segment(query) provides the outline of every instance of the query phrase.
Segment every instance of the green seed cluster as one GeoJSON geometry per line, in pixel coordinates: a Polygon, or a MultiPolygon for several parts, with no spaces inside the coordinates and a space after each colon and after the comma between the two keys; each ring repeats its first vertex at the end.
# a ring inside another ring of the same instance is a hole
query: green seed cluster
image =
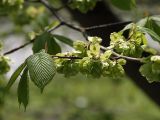
{"type": "Polygon", "coordinates": [[[0,56],[0,74],[4,74],[8,72],[10,69],[9,62],[9,58],[4,56],[0,56]]]}
{"type": "Polygon", "coordinates": [[[112,56],[112,51],[110,50],[106,50],[103,54],[100,50],[100,46],[101,40],[99,37],[88,37],[89,41],[88,43],[80,41],[78,41],[74,42],[74,51],[65,53],[58,53],[57,56],[62,56],[69,57],[64,59],[58,58],[54,59],[55,64],[56,62],[57,68],[57,72],[63,74],[64,74],[65,77],[68,77],[73,76],[79,73],[81,73],[87,76],[88,77],[96,78],[100,78],[102,76],[106,77],[111,77],[116,79],[122,77],[124,73],[124,70],[122,66],[123,65],[127,62],[123,59],[113,60],[109,58],[112,56]],[[76,60],[75,58],[76,56],[77,58],[76,60]]]}
{"type": "Polygon", "coordinates": [[[13,11],[15,11],[21,8],[22,8],[24,1],[25,0],[1,0],[0,3],[0,14],[7,14],[13,11]]]}
{"type": "Polygon", "coordinates": [[[146,46],[147,42],[145,35],[145,34],[133,27],[130,31],[129,34],[128,38],[125,38],[123,34],[123,32],[119,32],[117,33],[115,32],[110,35],[110,39],[111,39],[110,45],[114,47],[114,49],[116,52],[126,56],[137,57],[142,57],[142,54],[146,46]]]}
{"type": "Polygon", "coordinates": [[[73,9],[78,9],[80,12],[84,13],[88,12],[88,11],[93,9],[95,6],[98,0],[71,0],[71,2],[69,6],[73,9]]]}

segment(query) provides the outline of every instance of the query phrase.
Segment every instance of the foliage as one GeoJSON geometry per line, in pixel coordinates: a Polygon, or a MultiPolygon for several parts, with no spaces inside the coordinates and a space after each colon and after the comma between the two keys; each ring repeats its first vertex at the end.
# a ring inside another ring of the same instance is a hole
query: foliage
{"type": "Polygon", "coordinates": [[[50,56],[43,51],[40,51],[40,52],[30,56],[30,57],[27,58],[27,65],[29,72],[30,77],[31,79],[35,84],[35,85],[41,89],[42,92],[44,88],[51,80],[52,80],[55,74],[56,70],[55,71],[55,66],[51,57],[52,56],[50,56]]]}
{"type": "MultiPolygon", "coordinates": [[[[9,63],[10,59],[7,57],[3,55],[0,55],[0,75],[7,73],[10,69],[9,63]]],[[[2,49],[2,43],[0,43],[0,52],[2,49]]]]}
{"type": "MultiPolygon", "coordinates": [[[[33,55],[29,56],[18,68],[13,74],[10,79],[6,87],[6,91],[10,90],[9,89],[22,73],[22,77],[20,79],[18,89],[18,100],[20,104],[22,103],[26,109],[29,98],[29,85],[28,83],[29,79],[39,88],[43,91],[44,87],[53,79],[56,73],[64,74],[65,77],[69,77],[74,76],[80,73],[84,75],[88,78],[92,78],[109,77],[116,80],[124,77],[125,72],[123,67],[126,63],[127,60],[135,61],[143,63],[139,70],[142,76],[146,77],[149,82],[159,82],[160,72],[159,73],[160,63],[160,57],[157,50],[149,46],[147,42],[147,35],[151,36],[152,39],[160,43],[159,29],[160,30],[159,24],[160,20],[159,16],[153,16],[145,18],[136,23],[132,23],[128,25],[120,31],[111,33],[110,38],[110,44],[107,48],[101,45],[102,39],[98,37],[91,37],[87,36],[87,33],[85,28],[74,26],[73,24],[63,20],[58,14],[56,8],[54,8],[50,2],[43,0],[37,1],[43,5],[43,6],[26,5],[25,3],[30,1],[16,0],[12,1],[8,0],[3,0],[0,4],[1,10],[3,14],[7,13],[9,17],[20,30],[25,33],[28,32],[22,29],[29,25],[33,31],[29,33],[30,40],[28,44],[33,42],[33,55]],[[87,41],[86,42],[78,41],[71,40],[71,39],[62,35],[58,35],[51,32],[64,25],[77,31],[81,32],[87,41]],[[61,48],[58,42],[62,42],[72,47],[75,50],[65,53],[61,53],[61,48]],[[50,13],[46,13],[46,8],[55,16],[57,20],[51,21],[50,13]],[[148,56],[144,56],[145,53],[148,56]],[[13,7],[15,9],[13,12],[13,7]],[[22,19],[18,18],[22,17],[22,19]]],[[[72,0],[67,4],[73,9],[77,9],[84,14],[95,7],[98,0],[72,0]]],[[[112,4],[123,10],[130,10],[135,7],[137,1],[133,0],[123,0],[123,2],[116,0],[111,0],[112,4]],[[124,1],[127,4],[123,4],[124,1]]],[[[6,73],[9,69],[8,60],[3,54],[0,58],[0,74],[6,73]]],[[[6,54],[13,53],[12,52],[4,53],[6,54]]],[[[16,47],[15,51],[19,49],[16,47]]],[[[18,47],[23,48],[25,46],[18,47]]]]}
{"type": "Polygon", "coordinates": [[[71,0],[70,5],[69,6],[73,9],[77,9],[81,12],[84,13],[88,12],[88,11],[93,9],[95,7],[96,3],[98,0],[71,0]]]}
{"type": "Polygon", "coordinates": [[[1,6],[0,9],[0,14],[7,14],[15,10],[17,10],[21,8],[22,8],[22,3],[23,5],[24,0],[1,0],[0,5],[1,6]]]}
{"type": "Polygon", "coordinates": [[[136,7],[136,0],[111,0],[111,3],[118,8],[119,8],[123,10],[130,10],[136,7]],[[125,3],[125,4],[124,5],[124,3],[125,3]]]}
{"type": "Polygon", "coordinates": [[[19,83],[18,88],[18,101],[21,106],[21,102],[24,106],[26,110],[26,108],[27,104],[28,106],[29,96],[29,89],[28,76],[28,72],[27,68],[28,70],[27,66],[24,70],[19,83]]]}

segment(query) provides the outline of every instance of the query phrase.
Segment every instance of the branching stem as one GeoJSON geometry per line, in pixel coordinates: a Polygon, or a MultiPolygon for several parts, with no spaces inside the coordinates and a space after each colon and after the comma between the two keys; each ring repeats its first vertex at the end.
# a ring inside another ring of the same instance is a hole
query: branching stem
{"type": "Polygon", "coordinates": [[[34,42],[32,41],[34,40],[30,41],[20,46],[9,51],[4,53],[4,55],[7,55],[17,51],[18,50],[23,48],[32,43],[34,42]]]}
{"type": "MultiPolygon", "coordinates": [[[[47,31],[47,32],[51,32],[55,30],[63,25],[64,25],[72,29],[82,33],[82,34],[87,41],[88,41],[88,36],[86,32],[87,31],[100,28],[104,28],[119,25],[125,25],[129,23],[131,23],[131,21],[123,22],[118,22],[114,23],[106,24],[95,26],[88,27],[84,28],[80,26],[76,26],[63,20],[57,13],[57,11],[52,5],[51,6],[47,0],[25,0],[28,2],[38,2],[44,5],[53,15],[54,16],[55,16],[60,23],[60,24],[55,27],[52,28],[47,31]]],[[[113,51],[112,50],[112,54],[117,57],[120,58],[122,58],[133,61],[137,61],[140,62],[141,60],[141,58],[135,58],[121,55],[113,51]]],[[[30,41],[21,46],[11,50],[3,54],[5,55],[10,54],[34,42],[34,40],[30,41]]],[[[56,56],[52,55],[53,58],[61,58],[76,59],[83,59],[79,57],[69,56],[71,57],[65,56],[56,56]]],[[[107,50],[109,49],[103,46],[101,46],[101,49],[103,50],[107,50]]]]}
{"type": "Polygon", "coordinates": [[[52,55],[52,58],[56,58],[69,59],[83,59],[81,57],[71,56],[60,56],[52,55]]]}
{"type": "MultiPolygon", "coordinates": [[[[125,56],[119,54],[112,50],[112,54],[117,57],[119,58],[123,58],[127,60],[134,61],[141,62],[142,58],[137,58],[125,56]]],[[[109,49],[103,46],[101,46],[101,49],[105,51],[108,50],[109,50],[109,49]]]]}

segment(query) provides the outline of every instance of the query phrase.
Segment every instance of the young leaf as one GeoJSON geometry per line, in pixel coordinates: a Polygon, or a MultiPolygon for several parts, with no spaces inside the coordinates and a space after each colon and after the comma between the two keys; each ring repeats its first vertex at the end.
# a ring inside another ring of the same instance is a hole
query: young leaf
{"type": "Polygon", "coordinates": [[[153,16],[146,18],[147,21],[145,25],[143,26],[145,27],[152,30],[153,31],[157,34],[159,35],[160,33],[160,28],[159,23],[160,21],[159,20],[160,18],[158,17],[151,17],[153,16]]]}
{"type": "Polygon", "coordinates": [[[18,101],[21,106],[21,102],[26,110],[26,108],[27,104],[28,106],[29,96],[29,84],[28,73],[28,69],[27,66],[24,70],[19,83],[18,88],[17,95],[18,93],[18,101]]]}
{"type": "Polygon", "coordinates": [[[43,49],[45,49],[45,47],[47,47],[46,50],[47,48],[47,53],[51,54],[55,54],[61,52],[61,49],[59,45],[58,45],[53,37],[53,35],[47,32],[45,32],[35,38],[35,41],[33,45],[33,49],[32,47],[34,53],[36,53],[43,49]]]}
{"type": "Polygon", "coordinates": [[[49,34],[46,32],[43,33],[35,38],[35,39],[32,50],[33,50],[34,53],[36,53],[40,51],[40,50],[45,48],[45,44],[47,39],[49,39],[49,34]]]}
{"type": "Polygon", "coordinates": [[[153,73],[152,67],[152,63],[149,63],[142,65],[139,70],[142,75],[142,76],[147,77],[145,78],[149,81],[147,82],[151,82],[150,83],[155,81],[158,82],[160,81],[160,74],[158,74],[154,72],[153,73]]]}
{"type": "Polygon", "coordinates": [[[18,77],[22,71],[25,67],[26,66],[26,62],[25,62],[23,63],[22,63],[12,75],[6,87],[6,91],[8,91],[18,77]]]}
{"type": "Polygon", "coordinates": [[[129,10],[133,9],[136,5],[136,0],[111,0],[111,3],[118,8],[124,10],[129,10]]]}
{"type": "Polygon", "coordinates": [[[44,52],[44,50],[40,52],[30,56],[27,60],[27,65],[29,70],[29,74],[31,79],[35,84],[37,87],[41,89],[42,92],[44,88],[51,80],[52,80],[56,72],[56,68],[51,57],[51,56],[44,52]]]}
{"type": "Polygon", "coordinates": [[[160,42],[160,36],[157,34],[152,30],[148,28],[142,27],[139,26],[139,28],[142,32],[147,33],[150,35],[151,35],[152,39],[153,37],[155,41],[160,42]]]}
{"type": "Polygon", "coordinates": [[[47,39],[47,53],[51,54],[52,55],[56,54],[61,52],[61,48],[57,43],[53,37],[49,39],[47,39]]]}
{"type": "Polygon", "coordinates": [[[60,35],[54,34],[53,37],[62,42],[72,47],[73,47],[73,41],[71,39],[60,35]]]}
{"type": "Polygon", "coordinates": [[[44,29],[48,30],[52,29],[59,25],[61,23],[58,21],[54,21],[44,29]]]}
{"type": "MultiPolygon", "coordinates": [[[[156,22],[156,23],[159,23],[160,21],[160,15],[153,15],[155,16],[151,16],[152,20],[156,22]]],[[[159,25],[160,24],[158,24],[158,25],[159,25]]]]}
{"type": "Polygon", "coordinates": [[[138,26],[143,26],[143,28],[146,24],[148,20],[148,17],[142,19],[135,24],[138,26]]]}
{"type": "Polygon", "coordinates": [[[133,25],[133,23],[130,23],[124,27],[121,31],[122,33],[127,30],[131,29],[133,25]]]}

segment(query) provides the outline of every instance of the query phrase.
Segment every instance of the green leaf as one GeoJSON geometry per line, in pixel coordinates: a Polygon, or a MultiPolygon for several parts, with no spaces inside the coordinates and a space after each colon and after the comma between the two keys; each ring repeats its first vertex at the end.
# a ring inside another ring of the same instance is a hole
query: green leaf
{"type": "Polygon", "coordinates": [[[110,50],[108,50],[104,52],[105,53],[100,56],[100,57],[102,61],[104,61],[108,59],[112,54],[112,51],[110,50]]]}
{"type": "Polygon", "coordinates": [[[136,25],[141,26],[145,27],[144,26],[146,25],[148,18],[144,18],[142,19],[136,23],[136,25]]]}
{"type": "Polygon", "coordinates": [[[16,80],[22,71],[25,67],[26,66],[26,62],[25,62],[21,64],[12,75],[6,87],[6,90],[7,92],[16,80]]]}
{"type": "Polygon", "coordinates": [[[41,14],[37,16],[35,24],[37,24],[43,31],[45,27],[49,25],[49,22],[47,14],[41,14]]]}
{"type": "Polygon", "coordinates": [[[88,56],[99,56],[100,50],[100,46],[97,42],[97,44],[90,44],[89,51],[87,52],[88,54],[88,56]]]}
{"type": "Polygon", "coordinates": [[[160,42],[160,38],[159,40],[160,36],[159,37],[160,32],[160,16],[156,15],[158,16],[153,16],[147,17],[143,19],[136,23],[138,26],[142,26],[139,28],[143,30],[142,31],[146,32],[151,35],[152,38],[157,41],[160,42]]]}
{"type": "Polygon", "coordinates": [[[88,11],[93,9],[95,7],[98,0],[70,0],[70,2],[69,7],[73,9],[77,9],[81,12],[83,13],[87,13],[88,11]]]}
{"type": "Polygon", "coordinates": [[[153,63],[152,66],[152,72],[156,74],[159,74],[160,76],[160,63],[153,63]]]}
{"type": "Polygon", "coordinates": [[[118,8],[122,10],[130,10],[134,8],[135,8],[136,4],[136,0],[111,0],[111,3],[118,8]]]}
{"type": "Polygon", "coordinates": [[[159,18],[160,20],[160,18],[156,17],[152,18],[154,17],[150,17],[147,22],[146,26],[144,26],[152,30],[157,34],[159,35],[160,33],[160,25],[157,23],[160,23],[159,18]]]}
{"type": "Polygon", "coordinates": [[[49,30],[53,29],[61,23],[58,21],[53,21],[51,24],[44,28],[47,30],[49,30]]]}
{"type": "Polygon", "coordinates": [[[157,52],[154,48],[150,48],[150,47],[146,45],[143,45],[141,46],[144,51],[154,55],[158,54],[157,53],[157,52]]]}
{"type": "Polygon", "coordinates": [[[142,76],[147,77],[145,78],[149,81],[147,82],[151,82],[150,83],[155,81],[158,82],[160,81],[160,74],[158,74],[154,72],[153,73],[152,67],[152,63],[149,63],[142,65],[139,70],[142,75],[142,76]]]}
{"type": "Polygon", "coordinates": [[[48,38],[49,40],[50,36],[47,32],[45,32],[35,38],[35,43],[34,41],[33,48],[32,49],[34,53],[36,53],[40,51],[40,50],[45,48],[45,44],[48,38]]]}
{"type": "Polygon", "coordinates": [[[156,63],[160,63],[160,56],[159,55],[155,55],[151,57],[151,61],[156,63]]]}
{"type": "Polygon", "coordinates": [[[48,48],[47,53],[53,55],[61,52],[61,48],[57,43],[53,37],[51,39],[47,39],[47,50],[48,48]]]}
{"type": "Polygon", "coordinates": [[[57,43],[53,37],[53,35],[47,32],[45,32],[35,38],[35,41],[33,45],[33,49],[32,47],[34,53],[36,53],[43,49],[45,49],[46,46],[47,51],[46,49],[47,53],[51,54],[55,54],[61,52],[61,48],[60,47],[57,43]]]}
{"type": "Polygon", "coordinates": [[[17,90],[18,96],[18,101],[21,106],[22,103],[25,109],[26,109],[27,104],[28,106],[29,96],[29,83],[28,74],[28,70],[27,66],[24,70],[19,83],[18,88],[18,92],[17,90]]]}
{"type": "Polygon", "coordinates": [[[148,28],[142,27],[139,26],[139,28],[142,32],[147,33],[152,37],[155,41],[160,42],[160,36],[157,34],[152,30],[148,28]]]}
{"type": "Polygon", "coordinates": [[[73,41],[71,39],[60,35],[54,34],[53,37],[54,35],[54,39],[55,37],[57,41],[58,40],[72,47],[73,47],[73,41]]]}
{"type": "Polygon", "coordinates": [[[51,56],[44,52],[44,50],[40,52],[30,56],[27,60],[27,65],[29,70],[29,74],[31,79],[35,84],[37,87],[41,89],[42,92],[44,88],[51,80],[52,80],[56,72],[56,68],[54,64],[51,56]]]}
{"type": "Polygon", "coordinates": [[[124,27],[121,31],[122,33],[127,30],[131,29],[133,27],[133,23],[130,23],[124,27]]]}

